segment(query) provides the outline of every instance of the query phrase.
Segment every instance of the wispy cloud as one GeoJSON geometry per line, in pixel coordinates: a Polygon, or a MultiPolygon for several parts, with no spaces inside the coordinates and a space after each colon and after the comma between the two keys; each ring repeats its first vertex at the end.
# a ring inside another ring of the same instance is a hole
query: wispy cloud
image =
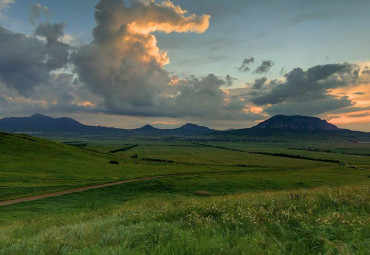
{"type": "Polygon", "coordinates": [[[15,1],[16,0],[0,0],[0,19],[4,17],[6,13],[6,12],[15,1]]]}

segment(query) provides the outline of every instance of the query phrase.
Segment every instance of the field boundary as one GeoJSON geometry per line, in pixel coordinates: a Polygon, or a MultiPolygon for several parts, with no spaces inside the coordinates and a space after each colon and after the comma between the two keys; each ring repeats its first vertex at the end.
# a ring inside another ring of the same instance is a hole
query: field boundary
{"type": "Polygon", "coordinates": [[[64,195],[68,194],[77,193],[93,189],[103,188],[106,187],[118,185],[132,182],[136,182],[138,181],[156,179],[170,177],[179,176],[179,174],[172,174],[170,175],[165,175],[146,177],[131,179],[114,182],[107,183],[95,185],[72,189],[56,192],[49,193],[33,196],[15,199],[4,201],[0,201],[0,206],[4,206],[9,205],[25,202],[43,199],[46,198],[55,197],[64,195]]]}

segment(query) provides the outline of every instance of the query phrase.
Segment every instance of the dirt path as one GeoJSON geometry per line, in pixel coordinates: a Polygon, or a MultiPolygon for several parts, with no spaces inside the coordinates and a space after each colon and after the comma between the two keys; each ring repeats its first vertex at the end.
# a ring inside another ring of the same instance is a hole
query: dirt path
{"type": "Polygon", "coordinates": [[[106,187],[123,184],[126,183],[135,182],[145,180],[163,178],[168,177],[179,176],[175,174],[171,175],[166,175],[147,177],[138,178],[120,181],[102,184],[84,187],[73,189],[62,191],[50,193],[34,196],[16,199],[4,201],[0,201],[0,206],[4,206],[19,203],[28,201],[32,201],[46,198],[60,196],[68,194],[81,192],[86,191],[92,189],[96,189],[106,187]]]}

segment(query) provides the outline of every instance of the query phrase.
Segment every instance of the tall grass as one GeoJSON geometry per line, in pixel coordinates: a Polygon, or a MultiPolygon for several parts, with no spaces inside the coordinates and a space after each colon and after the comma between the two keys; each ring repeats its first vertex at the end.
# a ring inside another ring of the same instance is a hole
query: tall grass
{"type": "Polygon", "coordinates": [[[31,220],[14,222],[0,228],[0,254],[169,254],[365,254],[369,251],[370,223],[370,191],[368,185],[363,187],[321,188],[309,190],[269,192],[211,197],[192,198],[181,196],[166,201],[159,198],[138,200],[124,204],[118,211],[108,212],[101,208],[93,208],[77,213],[67,213],[62,217],[35,218],[31,220]]]}

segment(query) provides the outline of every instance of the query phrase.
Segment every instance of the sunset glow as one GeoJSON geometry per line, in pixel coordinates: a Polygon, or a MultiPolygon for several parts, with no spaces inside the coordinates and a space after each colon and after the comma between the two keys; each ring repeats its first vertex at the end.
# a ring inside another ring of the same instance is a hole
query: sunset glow
{"type": "Polygon", "coordinates": [[[322,3],[321,10],[329,14],[321,18],[314,3],[291,4],[289,12],[284,1],[251,2],[247,1],[212,1],[190,2],[179,0],[135,0],[131,1],[115,0],[105,0],[76,3],[67,0],[64,7],[60,2],[43,2],[18,0],[10,1],[0,0],[0,48],[7,49],[0,53],[0,89],[0,103],[5,117],[10,114],[22,115],[34,112],[74,115],[78,112],[112,115],[135,118],[139,124],[150,118],[170,118],[174,123],[197,122],[216,127],[249,127],[260,121],[277,114],[318,116],[347,127],[357,123],[368,123],[367,111],[370,107],[370,56],[365,55],[369,35],[363,33],[370,23],[366,12],[352,13],[345,2],[335,5],[329,2],[322,3]],[[69,17],[61,15],[59,8],[72,10],[69,17]],[[329,13],[340,13],[344,19],[329,13]],[[320,44],[313,38],[321,38],[320,44]],[[14,26],[16,20],[21,26],[14,26]],[[256,22],[264,17],[263,22],[256,22]]]}

